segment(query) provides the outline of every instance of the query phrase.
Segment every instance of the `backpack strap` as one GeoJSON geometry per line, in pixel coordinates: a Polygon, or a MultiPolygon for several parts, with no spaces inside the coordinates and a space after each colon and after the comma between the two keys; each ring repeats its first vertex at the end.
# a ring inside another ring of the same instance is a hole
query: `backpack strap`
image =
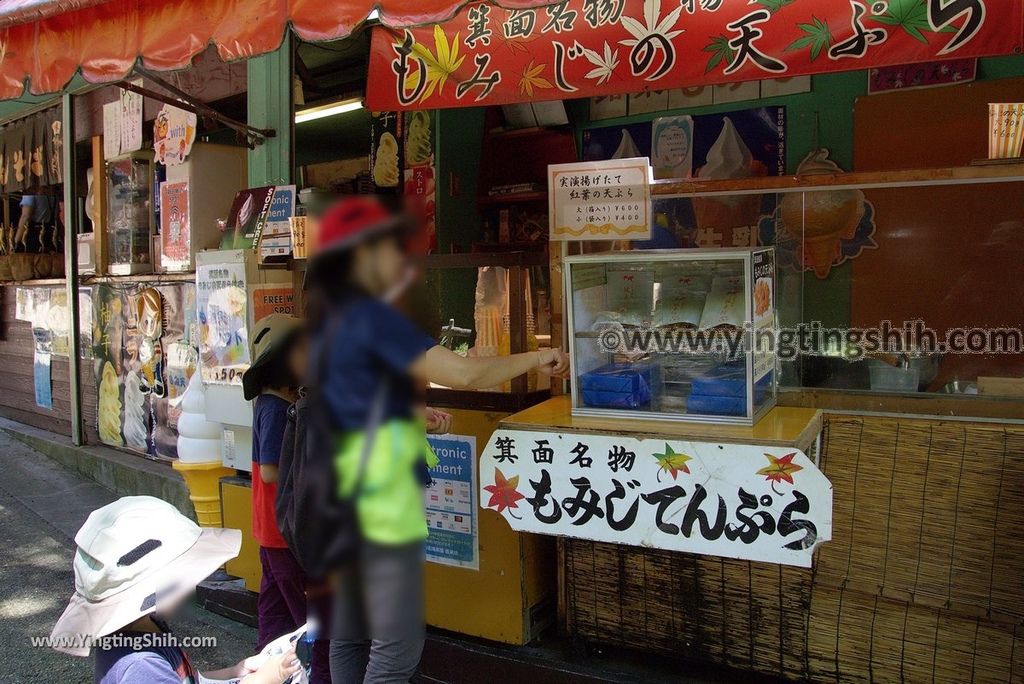
{"type": "Polygon", "coordinates": [[[351,498],[358,497],[362,489],[366,469],[382,420],[389,393],[390,380],[386,376],[380,383],[374,395],[368,416],[362,448],[359,467],[351,498]]]}

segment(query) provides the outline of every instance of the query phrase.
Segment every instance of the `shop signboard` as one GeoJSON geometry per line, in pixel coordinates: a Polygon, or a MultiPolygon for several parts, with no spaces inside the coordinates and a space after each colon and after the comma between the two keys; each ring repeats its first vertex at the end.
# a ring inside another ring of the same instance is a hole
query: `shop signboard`
{"type": "Polygon", "coordinates": [[[426,559],[430,562],[475,570],[479,569],[476,492],[477,488],[476,461],[476,440],[474,436],[452,435],[428,437],[429,442],[439,460],[437,465],[430,470],[432,482],[425,492],[425,503],[428,526],[428,538],[426,542],[426,559]]]}
{"type": "Polygon", "coordinates": [[[197,114],[173,106],[165,104],[154,120],[153,142],[156,161],[166,165],[174,165],[183,163],[190,153],[195,139],[197,124],[197,114]]]}
{"type": "Polygon", "coordinates": [[[273,313],[281,313],[295,316],[294,289],[290,286],[284,286],[274,285],[272,286],[259,286],[252,289],[253,321],[257,321],[273,313]]]}
{"type": "Polygon", "coordinates": [[[621,435],[564,433],[500,429],[493,434],[480,459],[481,505],[501,514],[514,530],[810,568],[815,547],[832,538],[832,486],[805,453],[795,448],[696,442],[667,438],[639,438],[621,435]]]}
{"type": "Polygon", "coordinates": [[[629,158],[603,161],[548,165],[550,240],[647,240],[651,235],[650,164],[648,158],[629,158]]]}
{"type": "Polygon", "coordinates": [[[1021,3],[1016,0],[911,0],[876,2],[865,0],[757,0],[725,2],[721,0],[564,0],[536,8],[505,8],[489,2],[469,2],[449,22],[398,28],[380,26],[373,29],[366,105],[374,111],[490,105],[635,93],[700,85],[734,83],[1009,53],[1019,50],[1021,3]]]}

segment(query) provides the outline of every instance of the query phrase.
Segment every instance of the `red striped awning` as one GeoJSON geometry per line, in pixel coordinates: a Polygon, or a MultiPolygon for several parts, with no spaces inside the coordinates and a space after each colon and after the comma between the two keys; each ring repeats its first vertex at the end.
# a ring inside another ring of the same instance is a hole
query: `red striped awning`
{"type": "MultiPolygon", "coordinates": [[[[0,100],[21,96],[26,88],[34,95],[59,92],[79,70],[87,81],[99,83],[119,80],[128,74],[138,59],[148,69],[167,70],[185,68],[193,57],[213,42],[224,60],[247,58],[277,50],[289,23],[303,40],[324,41],[345,37],[376,8],[382,24],[397,28],[442,22],[451,19],[466,0],[3,0],[0,4],[0,100]]],[[[552,0],[501,0],[500,5],[513,9],[546,5],[552,0]]]]}

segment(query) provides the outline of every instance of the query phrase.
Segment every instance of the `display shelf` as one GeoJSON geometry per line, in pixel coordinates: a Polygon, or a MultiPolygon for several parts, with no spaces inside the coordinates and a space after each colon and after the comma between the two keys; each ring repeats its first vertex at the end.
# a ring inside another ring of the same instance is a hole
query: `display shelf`
{"type": "Polygon", "coordinates": [[[521,128],[496,128],[487,132],[489,136],[497,138],[527,138],[537,136],[541,136],[553,133],[560,133],[566,131],[571,131],[570,126],[566,125],[560,126],[536,126],[521,128]]]}
{"type": "Polygon", "coordinates": [[[547,265],[548,261],[546,253],[542,251],[496,251],[494,252],[480,252],[437,254],[430,254],[422,257],[421,263],[424,268],[433,269],[475,268],[491,266],[510,268],[510,267],[541,266],[547,265]]]}
{"type": "Polygon", "coordinates": [[[454,408],[463,409],[469,407],[475,410],[509,414],[519,412],[548,400],[551,395],[549,390],[539,390],[532,392],[499,392],[464,390],[458,390],[443,388],[429,388],[426,392],[426,402],[429,406],[437,408],[454,408]]]}
{"type": "Polygon", "coordinates": [[[700,197],[748,194],[785,193],[899,187],[920,187],[950,185],[962,185],[1024,181],[1024,163],[887,171],[854,172],[799,176],[781,176],[726,180],[673,180],[654,181],[651,186],[652,197],[700,197]]]}
{"type": "Polygon", "coordinates": [[[129,275],[111,275],[97,276],[81,275],[80,280],[81,284],[120,283],[159,282],[194,282],[196,277],[194,272],[177,272],[175,273],[152,273],[129,275]]]}
{"type": "Polygon", "coordinates": [[[534,192],[520,192],[490,195],[491,194],[483,195],[478,198],[478,204],[486,206],[490,206],[506,204],[537,202],[547,202],[549,194],[545,191],[536,191],[534,192]]]}

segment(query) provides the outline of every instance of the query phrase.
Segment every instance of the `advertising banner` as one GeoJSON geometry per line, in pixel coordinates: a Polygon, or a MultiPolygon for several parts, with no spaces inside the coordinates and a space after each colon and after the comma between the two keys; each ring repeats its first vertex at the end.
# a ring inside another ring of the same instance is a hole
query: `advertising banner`
{"type": "Polygon", "coordinates": [[[448,23],[404,28],[376,27],[373,32],[367,104],[373,111],[487,105],[611,95],[690,86],[771,79],[1013,52],[1020,45],[1021,9],[1020,1],[968,0],[758,0],[726,2],[722,0],[564,0],[539,8],[506,8],[482,2],[468,4],[448,23]]]}

